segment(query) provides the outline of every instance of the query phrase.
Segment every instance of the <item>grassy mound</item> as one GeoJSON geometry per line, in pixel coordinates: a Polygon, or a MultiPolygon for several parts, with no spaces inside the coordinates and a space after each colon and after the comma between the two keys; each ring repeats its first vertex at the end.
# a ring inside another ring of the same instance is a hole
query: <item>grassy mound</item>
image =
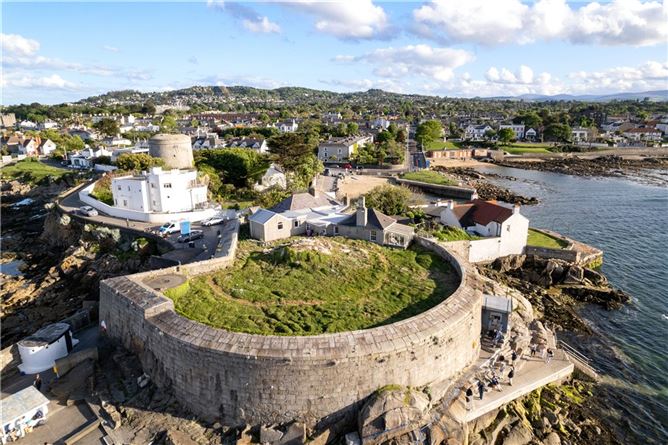
{"type": "Polygon", "coordinates": [[[449,264],[433,253],[419,248],[403,250],[385,248],[365,241],[321,237],[317,238],[295,238],[274,243],[268,247],[261,247],[253,241],[240,241],[235,264],[230,268],[194,278],[182,285],[164,293],[174,301],[176,312],[188,318],[215,327],[246,333],[288,335],[312,335],[368,328],[390,323],[413,316],[441,302],[456,289],[460,279],[449,264]]]}
{"type": "Polygon", "coordinates": [[[562,249],[568,246],[568,242],[550,235],[530,228],[528,234],[527,245],[532,246],[549,248],[556,249],[562,249]]]}

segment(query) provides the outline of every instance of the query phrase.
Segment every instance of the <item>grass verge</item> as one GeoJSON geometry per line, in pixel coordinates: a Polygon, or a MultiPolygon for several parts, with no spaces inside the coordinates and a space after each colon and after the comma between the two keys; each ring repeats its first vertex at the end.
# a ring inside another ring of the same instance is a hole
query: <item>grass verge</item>
{"type": "Polygon", "coordinates": [[[35,159],[27,159],[5,166],[0,169],[0,174],[3,179],[19,179],[32,184],[36,184],[40,182],[45,178],[50,176],[54,178],[58,178],[70,172],[66,169],[60,168],[45,164],[35,159]]]}
{"type": "Polygon", "coordinates": [[[409,172],[402,174],[401,178],[403,179],[422,182],[427,183],[439,185],[458,185],[458,182],[453,179],[438,172],[431,170],[423,170],[421,171],[409,172]]]}
{"type": "Polygon", "coordinates": [[[568,246],[567,242],[561,239],[551,236],[530,228],[528,234],[527,245],[531,246],[548,248],[557,249],[562,249],[568,246]]]}

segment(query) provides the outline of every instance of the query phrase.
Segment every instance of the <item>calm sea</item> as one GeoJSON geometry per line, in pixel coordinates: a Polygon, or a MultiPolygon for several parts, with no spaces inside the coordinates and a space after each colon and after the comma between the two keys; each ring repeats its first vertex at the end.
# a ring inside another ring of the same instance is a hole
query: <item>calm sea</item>
{"type": "MultiPolygon", "coordinates": [[[[610,420],[626,443],[668,443],[668,188],[617,178],[587,178],[550,173],[491,166],[477,170],[517,178],[512,180],[490,178],[492,182],[526,196],[536,196],[541,203],[535,206],[524,206],[521,211],[529,218],[531,226],[551,229],[600,248],[605,252],[602,270],[614,286],[633,296],[633,303],[619,311],[608,311],[592,306],[583,308],[581,313],[599,335],[585,338],[571,335],[568,340],[593,361],[603,375],[601,387],[610,420]]],[[[657,170],[656,175],[667,178],[668,172],[657,170]]]]}

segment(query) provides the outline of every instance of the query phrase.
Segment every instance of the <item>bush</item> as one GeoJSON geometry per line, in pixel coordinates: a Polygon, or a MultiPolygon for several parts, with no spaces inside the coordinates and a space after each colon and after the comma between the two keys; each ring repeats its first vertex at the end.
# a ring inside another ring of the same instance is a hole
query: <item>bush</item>
{"type": "Polygon", "coordinates": [[[387,215],[396,215],[404,213],[407,209],[408,204],[411,194],[410,190],[404,187],[388,185],[383,185],[374,188],[365,195],[366,204],[368,208],[373,208],[387,215]]]}

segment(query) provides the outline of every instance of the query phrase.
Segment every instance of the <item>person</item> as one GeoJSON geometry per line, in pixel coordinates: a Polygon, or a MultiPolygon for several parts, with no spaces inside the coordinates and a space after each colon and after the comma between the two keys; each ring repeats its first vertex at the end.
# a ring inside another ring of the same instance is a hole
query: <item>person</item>
{"type": "Polygon", "coordinates": [[[472,407],[472,402],[473,392],[471,387],[468,387],[465,394],[465,398],[466,402],[465,406],[467,411],[470,411],[472,407]]]}
{"type": "Polygon", "coordinates": [[[498,330],[495,335],[494,340],[493,342],[495,347],[502,343],[503,337],[503,332],[502,334],[501,330],[498,330]]]}
{"type": "Polygon", "coordinates": [[[515,362],[517,360],[518,356],[517,352],[514,349],[512,352],[511,359],[513,366],[515,362]]]}
{"type": "Polygon", "coordinates": [[[554,353],[552,349],[550,348],[547,349],[546,364],[549,364],[553,358],[554,357],[554,353]]]}
{"type": "Polygon", "coordinates": [[[511,368],[508,374],[508,378],[509,386],[512,386],[512,381],[514,377],[514,367],[511,367],[511,368]]]}
{"type": "Polygon", "coordinates": [[[482,381],[483,380],[478,380],[477,384],[480,400],[483,400],[483,395],[485,391],[485,387],[482,381]]]}
{"type": "Polygon", "coordinates": [[[533,357],[536,355],[537,349],[537,345],[532,343],[531,345],[530,343],[530,356],[533,357]]]}
{"type": "Polygon", "coordinates": [[[505,370],[506,364],[505,362],[502,362],[500,367],[499,369],[499,373],[502,374],[503,374],[504,370],[505,370]]]}
{"type": "Polygon", "coordinates": [[[499,381],[496,375],[493,375],[491,380],[490,382],[490,386],[493,388],[497,389],[498,391],[502,391],[499,381]]]}
{"type": "Polygon", "coordinates": [[[35,388],[39,391],[41,390],[42,382],[41,378],[39,374],[36,374],[35,380],[34,380],[33,384],[35,388]]]}

